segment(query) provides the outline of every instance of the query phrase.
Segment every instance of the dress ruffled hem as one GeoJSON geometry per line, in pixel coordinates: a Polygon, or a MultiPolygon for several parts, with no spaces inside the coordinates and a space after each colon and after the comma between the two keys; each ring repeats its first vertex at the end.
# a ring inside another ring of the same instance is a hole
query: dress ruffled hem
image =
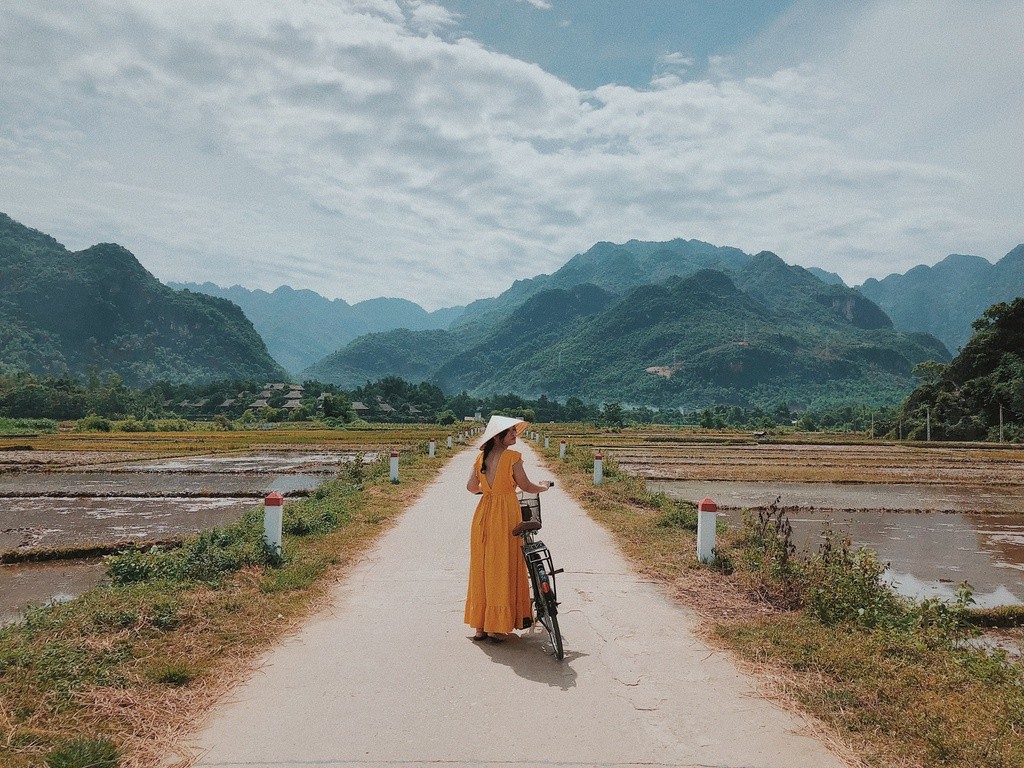
{"type": "Polygon", "coordinates": [[[476,622],[480,617],[480,610],[468,605],[465,612],[465,623],[476,629],[481,629],[489,633],[508,633],[515,629],[523,629],[528,627],[532,621],[532,617],[522,617],[517,621],[511,608],[503,607],[490,607],[483,610],[482,625],[476,622]]]}

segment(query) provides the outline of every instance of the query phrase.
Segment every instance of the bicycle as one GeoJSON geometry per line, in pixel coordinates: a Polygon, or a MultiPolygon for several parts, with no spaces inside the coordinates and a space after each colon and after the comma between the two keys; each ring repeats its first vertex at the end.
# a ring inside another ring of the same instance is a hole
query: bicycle
{"type": "Polygon", "coordinates": [[[564,657],[564,649],[557,616],[558,605],[555,576],[564,570],[554,568],[550,551],[543,541],[535,539],[535,533],[542,527],[539,494],[519,491],[518,494],[523,521],[516,526],[512,533],[523,538],[522,549],[530,579],[535,620],[541,623],[547,632],[557,659],[561,661],[564,657]]]}

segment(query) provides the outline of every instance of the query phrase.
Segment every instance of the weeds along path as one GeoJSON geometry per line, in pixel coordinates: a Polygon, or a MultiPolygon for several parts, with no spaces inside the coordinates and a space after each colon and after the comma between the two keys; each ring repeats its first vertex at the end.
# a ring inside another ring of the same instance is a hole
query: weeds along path
{"type": "MultiPolygon", "coordinates": [[[[695,617],[635,574],[605,532],[557,487],[543,495],[543,537],[564,573],[558,583],[566,658],[559,663],[548,650],[544,634],[523,633],[500,644],[471,642],[471,629],[462,624],[470,523],[476,499],[464,489],[476,451],[458,453],[397,524],[334,591],[330,602],[298,633],[266,656],[258,672],[217,706],[192,742],[196,766],[352,767],[445,765],[454,766],[688,766],[743,768],[841,768],[843,763],[806,732],[803,722],[758,695],[753,684],[725,656],[702,643],[694,633],[695,617]]],[[[521,444],[530,477],[545,478],[538,456],[521,444]]]]}

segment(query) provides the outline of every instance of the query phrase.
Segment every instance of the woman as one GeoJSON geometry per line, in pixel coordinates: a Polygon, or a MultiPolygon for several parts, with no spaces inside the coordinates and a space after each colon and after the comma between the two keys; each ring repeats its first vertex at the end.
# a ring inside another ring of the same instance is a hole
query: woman
{"type": "Polygon", "coordinates": [[[536,485],[527,478],[520,453],[510,449],[526,426],[524,420],[492,415],[482,438],[481,450],[467,484],[469,492],[482,495],[474,516],[471,529],[469,582],[465,607],[465,622],[475,629],[474,641],[489,639],[495,642],[502,642],[512,630],[530,627],[532,616],[527,571],[518,540],[511,531],[522,520],[516,488],[533,493],[545,491],[552,485],[548,480],[536,485]]]}

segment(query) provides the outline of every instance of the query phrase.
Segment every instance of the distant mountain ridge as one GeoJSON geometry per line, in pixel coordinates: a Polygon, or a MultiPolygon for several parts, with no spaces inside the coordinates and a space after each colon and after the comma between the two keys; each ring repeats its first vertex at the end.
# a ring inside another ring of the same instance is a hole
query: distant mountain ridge
{"type": "Polygon", "coordinates": [[[397,329],[428,330],[446,328],[463,313],[463,307],[445,308],[430,313],[411,301],[395,298],[376,298],[350,305],[342,299],[328,299],[312,291],[282,286],[271,292],[249,289],[236,285],[225,289],[212,283],[172,283],[168,287],[188,290],[230,300],[239,306],[265,341],[272,357],[295,375],[360,336],[397,329]]]}
{"type": "Polygon", "coordinates": [[[73,254],[53,238],[0,214],[0,283],[5,288],[0,296],[0,372],[83,375],[91,370],[99,374],[116,373],[129,385],[142,386],[163,380],[197,383],[217,379],[280,379],[287,375],[271,358],[261,338],[239,308],[228,301],[194,293],[176,291],[161,284],[129,251],[116,244],[103,243],[73,254]]]}
{"type": "MultiPolygon", "coordinates": [[[[703,255],[693,255],[694,241],[675,241],[670,245],[633,243],[624,245],[600,244],[552,275],[518,283],[493,301],[472,305],[450,331],[435,332],[429,339],[432,351],[410,375],[449,390],[489,394],[511,391],[526,395],[689,407],[721,402],[769,404],[781,400],[806,405],[835,398],[893,404],[913,389],[912,366],[927,359],[949,360],[948,351],[931,335],[899,333],[878,306],[844,284],[830,284],[768,252],[751,257],[738,251],[697,244],[703,255]],[[698,269],[702,259],[719,269],[698,269]],[[628,283],[617,292],[606,288],[628,283]]],[[[428,343],[425,335],[384,333],[373,336],[375,355],[365,355],[364,339],[357,340],[305,373],[346,387],[389,373],[375,361],[404,359],[428,343]]]]}
{"type": "Polygon", "coordinates": [[[994,264],[978,256],[952,254],[931,267],[920,265],[903,274],[892,274],[881,280],[869,279],[857,289],[881,307],[892,319],[895,326],[903,330],[931,333],[942,341],[952,351],[962,348],[972,337],[972,322],[981,316],[989,306],[1002,302],[1007,302],[1024,295],[1024,243],[1016,247],[994,264]]]}

